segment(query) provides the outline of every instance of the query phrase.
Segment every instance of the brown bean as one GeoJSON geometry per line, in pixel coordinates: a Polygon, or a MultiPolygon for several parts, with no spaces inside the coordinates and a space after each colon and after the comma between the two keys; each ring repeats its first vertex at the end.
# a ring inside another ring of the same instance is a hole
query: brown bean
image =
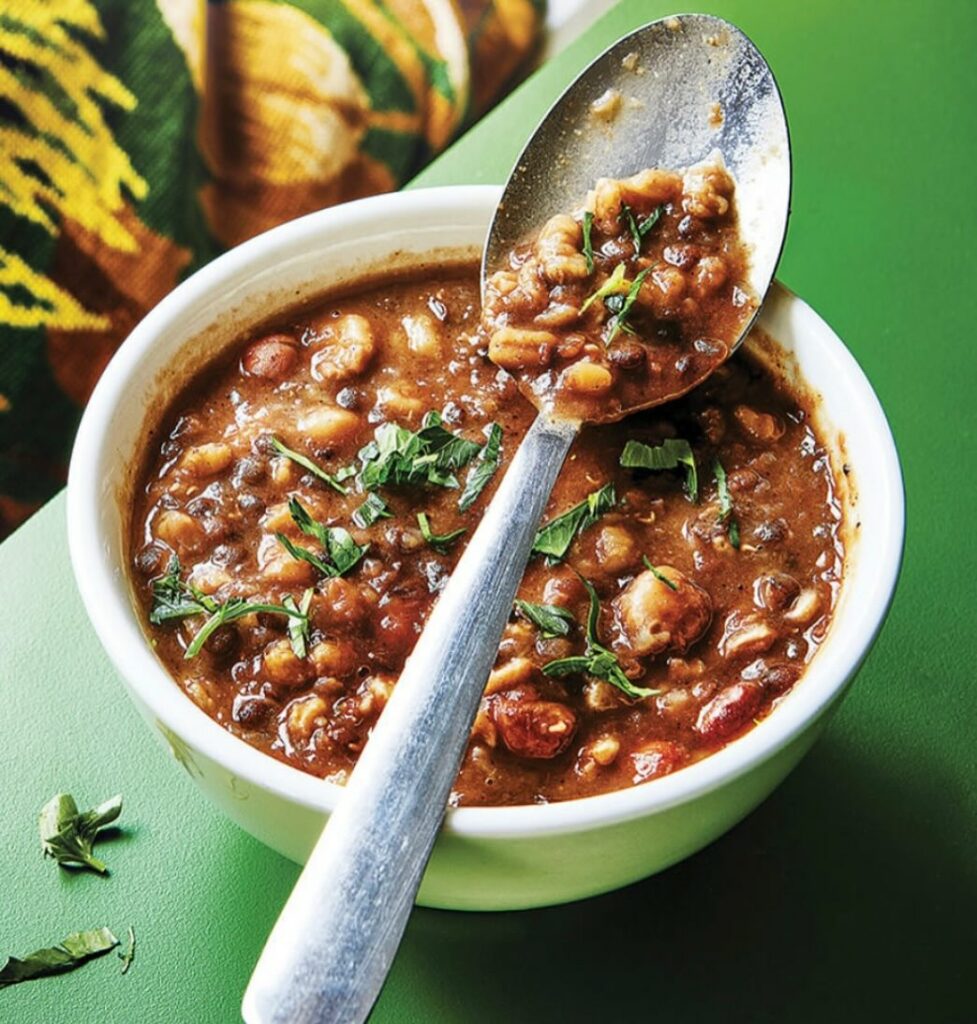
{"type": "Polygon", "coordinates": [[[726,739],[747,725],[761,706],[764,693],[763,687],[759,682],[747,680],[733,684],[723,689],[704,706],[700,712],[695,727],[697,732],[709,741],[717,741],[726,739]]]}
{"type": "Polygon", "coordinates": [[[520,701],[501,698],[493,702],[492,715],[505,746],[513,753],[519,756],[534,759],[547,759],[555,757],[567,748],[576,730],[576,716],[571,709],[557,702],[537,700],[526,700],[520,701]]]}
{"type": "Polygon", "coordinates": [[[294,341],[290,336],[283,334],[272,334],[249,344],[241,358],[240,365],[242,373],[249,376],[273,380],[282,380],[290,372],[296,361],[297,351],[294,341]]]}

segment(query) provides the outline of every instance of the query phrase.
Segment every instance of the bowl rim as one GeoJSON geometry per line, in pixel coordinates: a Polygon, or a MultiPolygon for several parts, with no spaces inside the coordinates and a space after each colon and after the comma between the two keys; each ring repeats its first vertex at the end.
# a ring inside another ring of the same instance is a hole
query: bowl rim
{"type": "MultiPolygon", "coordinates": [[[[79,428],[70,463],[67,505],[69,550],[76,583],[95,632],[129,690],[161,724],[236,777],[280,798],[329,814],[344,788],[273,758],[225,730],[177,688],[155,655],[123,591],[128,570],[109,561],[110,542],[101,525],[100,506],[111,499],[100,477],[117,404],[139,378],[141,360],[158,338],[178,330],[179,321],[193,308],[269,259],[329,236],[342,238],[351,232],[409,222],[488,223],[502,189],[494,185],[452,185],[375,196],[314,213],[274,228],[232,249],[191,275],[149,312],[118,349],[92,395],[79,428]]],[[[905,524],[905,497],[896,446],[883,410],[861,367],[831,327],[796,295],[777,282],[777,300],[789,304],[796,329],[814,335],[831,367],[833,379],[843,378],[859,392],[863,425],[872,434],[885,515],[858,536],[859,560],[871,556],[875,571],[856,574],[857,601],[847,594],[845,618],[832,623],[831,637],[843,629],[850,642],[826,644],[804,671],[803,681],[820,680],[792,691],[791,698],[750,731],[704,759],[673,774],[625,789],[549,804],[448,808],[444,825],[446,832],[470,839],[529,839],[544,835],[587,831],[657,814],[693,800],[731,782],[769,760],[806,730],[840,695],[873,644],[892,601],[901,564],[905,524]]]]}

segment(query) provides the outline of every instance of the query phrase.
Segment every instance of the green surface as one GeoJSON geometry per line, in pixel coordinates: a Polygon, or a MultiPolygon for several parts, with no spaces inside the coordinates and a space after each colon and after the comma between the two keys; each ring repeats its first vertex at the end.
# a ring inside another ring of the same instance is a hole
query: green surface
{"type": "MultiPolygon", "coordinates": [[[[377,1022],[622,1021],[958,1022],[975,1019],[971,978],[977,901],[977,701],[973,684],[977,653],[971,605],[977,562],[970,526],[976,475],[973,334],[977,305],[971,262],[977,216],[972,105],[977,96],[977,7],[970,3],[742,2],[707,5],[744,27],[778,73],[790,116],[795,167],[794,212],[781,277],[810,301],[845,338],[878,389],[900,445],[909,495],[909,531],[905,569],[890,620],[849,699],[814,752],[770,800],[732,833],[692,860],[620,893],[563,908],[496,916],[417,911],[373,1019],[377,1022]]],[[[131,972],[123,978],[112,954],[71,974],[0,991],[0,1020],[49,1024],[221,1024],[238,1020],[239,995],[297,869],[223,820],[164,754],[129,705],[84,617],[70,577],[60,498],[0,548],[0,789],[1,951],[22,954],[83,927],[135,925],[140,945],[131,972]],[[101,846],[113,877],[69,876],[39,857],[34,817],[48,796],[69,787],[86,806],[122,790],[126,836],[101,846]]],[[[438,162],[422,183],[501,181],[531,124],[581,65],[625,30],[670,9],[638,0],[620,6],[438,162]]]]}

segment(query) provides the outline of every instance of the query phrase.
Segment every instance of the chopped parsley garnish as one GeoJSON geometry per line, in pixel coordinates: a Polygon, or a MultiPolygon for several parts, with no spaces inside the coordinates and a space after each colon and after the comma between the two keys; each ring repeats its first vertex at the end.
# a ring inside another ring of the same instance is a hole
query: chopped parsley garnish
{"type": "Polygon", "coordinates": [[[630,333],[634,333],[632,329],[627,323],[627,318],[637,298],[641,285],[648,274],[655,268],[656,263],[640,272],[632,282],[625,297],[618,294],[608,297],[605,301],[605,307],[614,314],[611,330],[606,339],[608,345],[613,341],[618,331],[622,329],[630,333]]]}
{"type": "Polygon", "coordinates": [[[364,502],[353,511],[351,518],[354,524],[360,528],[367,528],[382,518],[390,518],[393,514],[382,497],[375,492],[369,492],[364,502]]]}
{"type": "Polygon", "coordinates": [[[309,458],[288,448],[277,437],[271,437],[271,443],[277,452],[306,470],[319,479],[323,481],[343,495],[348,494],[348,489],[341,483],[339,478],[328,473],[309,458]]]}
{"type": "Polygon", "coordinates": [[[184,653],[185,659],[191,659],[197,655],[211,635],[221,626],[248,615],[262,612],[287,616],[291,618],[300,617],[301,613],[288,608],[284,605],[250,602],[242,598],[233,598],[219,606],[196,634],[184,653]]]}
{"type": "Polygon", "coordinates": [[[78,967],[88,960],[106,953],[119,945],[119,941],[109,929],[104,927],[86,931],[73,933],[54,946],[37,950],[21,958],[9,956],[0,968],[0,988],[41,977],[65,972],[78,967]]]}
{"type": "Polygon", "coordinates": [[[531,553],[545,555],[550,565],[563,559],[575,537],[582,531],[595,523],[600,516],[613,508],[616,503],[616,494],[613,483],[609,483],[588,495],[586,499],[542,526],[537,532],[531,553]]]}
{"type": "Polygon", "coordinates": [[[122,962],[121,974],[126,974],[130,968],[135,957],[136,939],[133,926],[129,925],[127,931],[127,948],[123,951],[121,951],[117,954],[122,962]]]}
{"type": "Polygon", "coordinates": [[[738,550],[740,546],[739,524],[733,513],[734,509],[733,499],[728,486],[726,472],[719,459],[715,458],[713,462],[713,473],[716,481],[720,507],[718,519],[718,523],[727,523],[727,532],[731,546],[738,550]]]}
{"type": "Polygon", "coordinates": [[[263,612],[297,618],[308,619],[303,613],[282,605],[249,601],[236,597],[221,603],[181,579],[181,566],[178,558],[174,553],[169,562],[166,574],[153,582],[153,602],[149,616],[150,622],[155,625],[207,613],[208,618],[187,648],[184,655],[186,659],[195,657],[212,634],[221,626],[252,613],[263,612]]]}
{"type": "Polygon", "coordinates": [[[52,858],[61,866],[87,868],[100,874],[108,874],[106,865],[93,855],[93,845],[100,830],[108,826],[118,818],[122,809],[122,797],[117,795],[91,810],[80,813],[73,797],[66,793],[58,793],[43,807],[39,817],[39,832],[43,854],[52,858]]]}
{"type": "Polygon", "coordinates": [[[588,275],[593,274],[595,268],[595,264],[592,243],[592,230],[594,218],[594,214],[590,211],[586,211],[583,217],[582,228],[583,248],[582,250],[586,260],[587,271],[588,275]]]}
{"type": "Polygon", "coordinates": [[[441,415],[433,411],[425,415],[420,431],[414,432],[392,423],[381,424],[375,431],[374,439],[357,453],[361,464],[358,474],[359,483],[363,490],[370,491],[384,485],[420,484],[424,483],[449,488],[457,488],[459,484],[455,472],[473,459],[481,451],[482,446],[443,428],[441,415]]]}
{"type": "Polygon", "coordinates": [[[619,263],[612,273],[597,290],[585,301],[580,310],[581,315],[596,301],[618,293],[626,293],[629,287],[629,283],[625,276],[625,263],[619,263]]]}
{"type": "Polygon", "coordinates": [[[686,488],[689,499],[693,502],[698,501],[698,472],[694,454],[689,443],[681,439],[666,439],[661,445],[653,447],[641,442],[629,440],[622,451],[619,462],[622,467],[650,470],[654,471],[684,467],[686,475],[686,488]]]}
{"type": "Polygon", "coordinates": [[[600,643],[597,632],[600,607],[596,591],[591,583],[581,576],[581,580],[588,593],[590,603],[586,627],[586,647],[584,655],[567,657],[552,661],[541,667],[544,674],[557,677],[576,674],[586,674],[609,682],[628,696],[635,699],[656,695],[658,690],[635,686],[624,672],[614,653],[600,643]]]}
{"type": "Polygon", "coordinates": [[[545,604],[536,604],[517,599],[515,603],[516,610],[525,618],[536,626],[545,639],[550,639],[567,636],[570,630],[570,626],[575,623],[574,617],[570,611],[560,606],[545,604]]]}
{"type": "Polygon", "coordinates": [[[465,527],[443,534],[436,534],[432,531],[428,517],[425,512],[417,513],[417,520],[423,537],[426,542],[442,554],[446,553],[449,545],[467,531],[465,527]]]}
{"type": "Polygon", "coordinates": [[[287,502],[292,519],[303,533],[317,540],[324,550],[328,561],[311,551],[292,542],[280,532],[276,534],[277,539],[293,557],[308,562],[324,575],[329,577],[344,576],[360,561],[370,545],[358,545],[348,531],[342,527],[329,527],[315,520],[296,498],[292,497],[287,502]]]}
{"type": "Polygon", "coordinates": [[[502,427],[497,423],[489,425],[486,443],[481,448],[475,462],[469,470],[463,491],[457,504],[461,511],[466,511],[477,499],[486,486],[498,467],[500,459],[503,433],[502,427]]]}
{"type": "Polygon", "coordinates": [[[292,648],[298,659],[306,656],[310,627],[308,614],[314,592],[314,588],[309,587],[304,593],[301,602],[297,604],[291,595],[286,596],[283,601],[283,606],[292,614],[288,622],[288,631],[292,648]]]}
{"type": "Polygon", "coordinates": [[[622,203],[621,211],[625,218],[630,233],[635,245],[635,255],[639,255],[644,237],[651,231],[658,222],[664,210],[662,205],[657,206],[643,221],[638,222],[632,210],[626,203],[622,203]]]}
{"type": "Polygon", "coordinates": [[[656,567],[646,556],[642,556],[643,565],[661,582],[673,591],[678,591],[677,585],[656,567]]]}

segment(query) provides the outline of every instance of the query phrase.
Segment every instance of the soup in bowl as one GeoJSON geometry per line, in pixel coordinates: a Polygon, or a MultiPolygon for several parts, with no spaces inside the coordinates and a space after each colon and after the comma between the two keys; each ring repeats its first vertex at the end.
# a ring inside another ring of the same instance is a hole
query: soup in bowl
{"type": "MultiPolygon", "coordinates": [[[[493,188],[450,188],[366,200],[288,224],[227,254],[183,284],[138,327],[108,370],[84,419],[72,466],[68,506],[73,564],[91,619],[138,705],[189,773],[230,816],[271,846],[299,861],[307,853],[381,711],[428,611],[532,417],[513,380],[488,362],[473,262],[498,195],[493,188]]],[[[841,343],[801,301],[776,287],[744,352],[683,400],[582,434],[558,482],[484,696],[447,819],[419,895],[424,904],[478,909],[524,907],[577,898],[637,880],[700,848],[742,817],[790,770],[815,737],[875,637],[892,594],[901,550],[901,482],[890,434],[870,387],[841,343]]]]}

